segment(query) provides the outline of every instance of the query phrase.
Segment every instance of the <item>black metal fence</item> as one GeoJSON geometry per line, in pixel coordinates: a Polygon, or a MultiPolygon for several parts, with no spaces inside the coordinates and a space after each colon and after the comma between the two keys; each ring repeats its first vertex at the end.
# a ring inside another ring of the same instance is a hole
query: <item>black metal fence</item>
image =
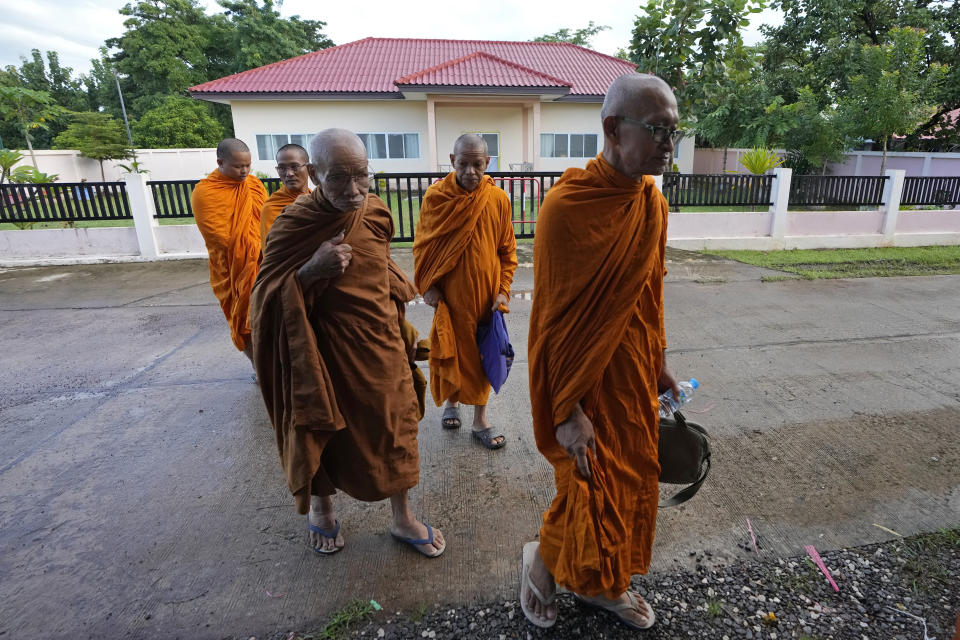
{"type": "MultiPolygon", "coordinates": [[[[442,172],[424,172],[420,173],[377,173],[370,189],[384,200],[393,213],[396,230],[393,241],[408,242],[413,240],[424,195],[429,186],[448,175],[442,172]]],[[[513,206],[513,219],[515,235],[520,238],[533,238],[537,218],[544,194],[562,174],[562,172],[542,172],[492,172],[488,174],[498,186],[508,194],[513,206]]]]}
{"type": "MultiPolygon", "coordinates": [[[[154,199],[156,218],[188,218],[193,216],[191,200],[192,192],[195,186],[200,180],[167,180],[163,181],[147,181],[154,199]]],[[[281,184],[278,178],[262,179],[267,192],[271,194],[280,188],[281,184]]]]}
{"type": "Polygon", "coordinates": [[[878,206],[882,203],[883,192],[887,176],[838,176],[796,175],[792,177],[789,198],[790,208],[809,206],[878,206]]]}
{"type": "Polygon", "coordinates": [[[73,182],[34,184],[7,183],[0,185],[0,222],[25,223],[48,222],[65,222],[132,219],[124,182],[73,182]]]}
{"type": "Polygon", "coordinates": [[[771,190],[774,177],[770,175],[714,174],[692,174],[666,173],[663,177],[663,192],[672,209],[687,206],[768,206],[772,205],[771,190]]]}
{"type": "Polygon", "coordinates": [[[953,206],[960,205],[960,177],[906,177],[904,181],[903,192],[901,200],[901,205],[924,206],[953,206]]]}

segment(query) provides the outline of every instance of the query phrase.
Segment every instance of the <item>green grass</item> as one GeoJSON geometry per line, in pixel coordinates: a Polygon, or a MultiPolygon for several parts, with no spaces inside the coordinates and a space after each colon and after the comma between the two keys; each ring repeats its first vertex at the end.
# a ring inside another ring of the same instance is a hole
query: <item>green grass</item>
{"type": "MultiPolygon", "coordinates": [[[[122,220],[92,220],[74,221],[72,224],[67,222],[40,222],[34,223],[30,229],[47,229],[76,228],[128,227],[133,227],[134,223],[132,219],[122,220]]],[[[158,219],[159,225],[176,225],[195,224],[194,218],[182,218],[170,219],[166,218],[158,219]]],[[[0,223],[0,230],[13,230],[18,229],[16,223],[0,223]]]]}
{"type": "Polygon", "coordinates": [[[960,549],[960,529],[942,529],[936,532],[906,538],[896,552],[898,556],[903,562],[900,568],[901,576],[916,594],[930,593],[949,585],[952,577],[945,569],[942,561],[945,556],[957,553],[960,549]]]}
{"type": "MultiPolygon", "coordinates": [[[[930,247],[899,247],[864,249],[810,250],[797,250],[762,252],[758,251],[707,251],[706,253],[753,265],[797,274],[806,279],[820,279],[923,275],[960,274],[960,246],[930,247]]],[[[770,282],[777,277],[764,278],[770,282]]]]}
{"type": "Polygon", "coordinates": [[[331,614],[330,618],[325,625],[319,632],[298,636],[296,640],[340,640],[347,637],[347,632],[352,625],[367,620],[374,614],[375,610],[371,603],[360,600],[353,600],[331,614]]]}
{"type": "Polygon", "coordinates": [[[707,600],[707,615],[711,618],[716,618],[723,614],[723,607],[722,603],[718,600],[707,600]]]}

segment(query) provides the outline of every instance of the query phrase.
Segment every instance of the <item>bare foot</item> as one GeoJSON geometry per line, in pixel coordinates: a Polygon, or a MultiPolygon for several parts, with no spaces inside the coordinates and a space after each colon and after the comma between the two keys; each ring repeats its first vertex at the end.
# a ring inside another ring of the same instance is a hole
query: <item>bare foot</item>
{"type": "Polygon", "coordinates": [[[342,533],[338,530],[331,496],[312,496],[310,510],[308,516],[310,524],[320,528],[329,533],[336,531],[335,537],[326,536],[319,532],[313,530],[309,532],[311,546],[316,552],[330,554],[343,548],[345,543],[342,533]]]}
{"type": "Polygon", "coordinates": [[[557,607],[553,599],[556,592],[556,587],[553,577],[543,562],[539,552],[539,543],[527,543],[534,546],[531,552],[526,545],[524,551],[525,561],[524,566],[527,573],[526,580],[521,578],[521,597],[526,609],[535,619],[530,621],[539,626],[552,626],[557,618],[557,607]],[[539,598],[533,589],[526,584],[527,580],[538,590],[544,601],[539,598]]]}
{"type": "MultiPolygon", "coordinates": [[[[429,538],[429,532],[427,527],[424,523],[412,518],[405,518],[401,521],[395,520],[390,530],[391,534],[396,537],[403,539],[426,540],[429,538]]],[[[426,544],[410,545],[424,555],[430,557],[437,557],[445,550],[445,540],[441,531],[432,527],[433,541],[426,544]]]]}
{"type": "MultiPolygon", "coordinates": [[[[486,413],[486,405],[476,405],[474,411],[474,421],[472,427],[474,431],[479,432],[487,430],[491,428],[491,426],[485,417],[486,413]]],[[[502,436],[491,438],[490,443],[494,446],[499,446],[503,444],[506,439],[502,436]]]]}

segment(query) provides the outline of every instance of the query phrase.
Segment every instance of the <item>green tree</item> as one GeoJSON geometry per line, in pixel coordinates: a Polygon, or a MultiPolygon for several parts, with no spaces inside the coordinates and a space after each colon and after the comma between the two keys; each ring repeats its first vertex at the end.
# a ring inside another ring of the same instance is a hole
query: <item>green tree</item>
{"type": "Polygon", "coordinates": [[[742,46],[741,29],[749,25],[749,15],[763,10],[766,0],[649,0],[643,14],[636,18],[630,48],[630,58],[637,66],[639,72],[653,73],[663,79],[673,88],[678,100],[681,118],[695,123],[707,107],[704,97],[706,88],[715,85],[725,74],[724,64],[728,53],[742,46]]]}
{"type": "Polygon", "coordinates": [[[921,31],[910,28],[893,28],[887,34],[889,41],[876,45],[863,45],[857,61],[859,72],[851,77],[848,91],[840,100],[839,111],[854,135],[882,143],[883,153],[881,173],[885,170],[886,155],[890,138],[895,135],[905,135],[915,131],[937,111],[937,106],[929,98],[937,93],[947,70],[937,63],[928,64],[925,58],[921,31]]]}
{"type": "MultiPolygon", "coordinates": [[[[947,135],[950,129],[938,130],[948,112],[960,106],[960,43],[955,35],[960,32],[960,3],[938,0],[771,0],[771,6],[783,13],[783,23],[774,27],[764,27],[766,53],[763,67],[769,72],[774,91],[789,104],[797,102],[799,89],[808,86],[822,108],[835,103],[850,89],[853,77],[860,73],[859,67],[863,45],[881,45],[889,42],[891,29],[909,27],[921,30],[924,55],[931,73],[938,74],[934,62],[947,66],[947,77],[930,97],[937,108],[917,130],[915,134],[947,135]]],[[[922,69],[920,75],[926,75],[928,69],[922,69]]]]}
{"type": "Polygon", "coordinates": [[[103,164],[105,160],[129,158],[132,154],[128,146],[127,136],[122,124],[110,115],[93,112],[72,113],[70,125],[54,139],[54,147],[58,149],[70,149],[79,151],[82,156],[99,161],[102,180],[106,182],[103,164]]]}
{"type": "Polygon", "coordinates": [[[145,113],[133,126],[133,133],[136,143],[141,147],[149,148],[204,147],[216,146],[225,135],[224,129],[220,123],[211,113],[208,104],[176,96],[168,96],[157,106],[145,113]]]}
{"type": "Polygon", "coordinates": [[[797,174],[818,172],[825,175],[828,162],[839,162],[850,145],[847,133],[835,107],[831,105],[822,108],[810,87],[800,87],[796,102],[785,107],[793,116],[791,129],[784,135],[783,146],[788,150],[784,165],[793,168],[797,174]]]}
{"type": "Polygon", "coordinates": [[[322,32],[327,23],[322,21],[304,20],[296,15],[283,19],[275,8],[283,1],[264,0],[262,6],[255,0],[218,0],[218,4],[224,9],[223,15],[212,18],[215,34],[215,50],[222,54],[217,63],[212,69],[214,76],[209,79],[261,66],[332,46],[333,42],[322,32]]]}
{"type": "Polygon", "coordinates": [[[591,45],[590,39],[596,34],[612,28],[606,25],[596,25],[591,19],[587,27],[574,30],[567,28],[562,28],[550,34],[546,34],[533,39],[532,42],[559,42],[568,43],[589,48],[591,45]]]}
{"type": "Polygon", "coordinates": [[[46,130],[49,126],[50,122],[60,117],[65,113],[65,109],[55,104],[47,92],[33,90],[18,86],[0,86],[0,119],[15,123],[23,136],[29,151],[33,165],[37,167],[31,132],[35,130],[46,130]]]}
{"type": "Polygon", "coordinates": [[[22,154],[16,150],[0,149],[0,186],[12,175],[13,167],[23,158],[22,154]]]}

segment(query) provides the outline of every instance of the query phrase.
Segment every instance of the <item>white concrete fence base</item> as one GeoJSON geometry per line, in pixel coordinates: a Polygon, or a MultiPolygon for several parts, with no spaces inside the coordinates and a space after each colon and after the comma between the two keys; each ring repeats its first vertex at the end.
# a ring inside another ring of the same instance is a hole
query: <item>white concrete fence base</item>
{"type": "MultiPolygon", "coordinates": [[[[767,211],[747,212],[682,212],[669,214],[668,244],[675,248],[693,250],[760,250],[834,248],[859,248],[893,246],[960,245],[960,210],[932,210],[900,211],[904,170],[888,170],[882,205],[878,209],[862,211],[790,211],[788,205],[792,170],[780,168],[773,171],[772,204],[767,211]]],[[[112,227],[21,230],[0,230],[0,266],[26,266],[207,258],[203,238],[194,224],[158,225],[153,200],[144,174],[124,174],[124,180],[134,220],[134,227],[112,227]]],[[[663,177],[657,176],[656,183],[661,187],[663,177]]]]}

